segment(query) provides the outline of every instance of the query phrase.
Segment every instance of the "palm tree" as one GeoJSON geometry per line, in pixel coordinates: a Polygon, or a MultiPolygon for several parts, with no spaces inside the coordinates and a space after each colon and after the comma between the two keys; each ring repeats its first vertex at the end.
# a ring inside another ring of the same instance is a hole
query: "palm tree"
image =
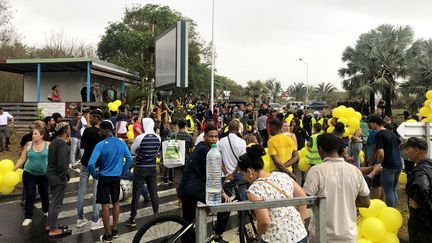
{"type": "Polygon", "coordinates": [[[289,96],[294,97],[296,101],[300,101],[304,99],[305,97],[306,92],[306,88],[304,84],[305,83],[299,82],[301,83],[295,83],[295,82],[287,88],[287,93],[288,91],[289,96]]]}
{"type": "Polygon", "coordinates": [[[374,98],[375,92],[378,91],[382,94],[386,102],[386,106],[385,110],[386,114],[391,116],[392,112],[391,105],[396,96],[397,83],[395,79],[407,77],[407,69],[406,52],[413,40],[413,31],[411,27],[407,26],[395,27],[391,25],[380,25],[375,29],[361,35],[354,48],[348,46],[343,53],[342,60],[347,63],[347,67],[339,69],[339,75],[346,80],[342,82],[344,89],[348,90],[349,93],[363,96],[369,94],[370,98],[371,109],[374,110],[375,103],[374,98]]]}
{"type": "Polygon", "coordinates": [[[326,98],[337,90],[335,86],[330,83],[321,82],[323,83],[319,83],[313,90],[314,97],[318,100],[325,100],[326,98]]]}
{"type": "Polygon", "coordinates": [[[248,81],[247,83],[246,92],[245,90],[246,95],[247,95],[252,98],[254,105],[256,108],[256,103],[257,101],[267,97],[267,89],[264,84],[264,83],[259,80],[255,80],[257,81],[248,81]]]}
{"type": "Polygon", "coordinates": [[[272,79],[268,79],[265,83],[265,85],[269,93],[270,99],[271,97],[272,102],[274,102],[276,101],[276,97],[280,95],[280,94],[283,90],[281,84],[282,83],[278,81],[277,82],[275,78],[270,78],[272,79]]]}
{"type": "Polygon", "coordinates": [[[413,103],[411,108],[415,110],[422,105],[423,100],[418,97],[424,97],[425,92],[432,88],[432,39],[426,40],[418,39],[420,40],[415,41],[411,47],[407,52],[408,67],[407,67],[409,75],[408,80],[400,85],[400,90],[403,95],[408,96],[413,95],[411,96],[417,97],[413,103]]]}

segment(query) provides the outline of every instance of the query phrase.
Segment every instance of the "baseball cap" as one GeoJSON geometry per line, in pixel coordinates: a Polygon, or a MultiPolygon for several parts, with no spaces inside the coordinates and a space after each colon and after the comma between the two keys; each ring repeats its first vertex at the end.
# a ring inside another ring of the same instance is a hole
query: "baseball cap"
{"type": "Polygon", "coordinates": [[[406,142],[401,145],[403,149],[410,147],[414,148],[418,148],[420,150],[428,150],[428,145],[426,141],[424,139],[416,137],[410,137],[406,142]]]}
{"type": "Polygon", "coordinates": [[[99,109],[95,109],[91,111],[90,114],[91,115],[98,116],[101,121],[103,118],[103,112],[99,109]]]}
{"type": "Polygon", "coordinates": [[[61,131],[59,130],[65,127],[70,125],[66,122],[61,122],[57,124],[55,128],[55,130],[56,132],[61,131]]]}

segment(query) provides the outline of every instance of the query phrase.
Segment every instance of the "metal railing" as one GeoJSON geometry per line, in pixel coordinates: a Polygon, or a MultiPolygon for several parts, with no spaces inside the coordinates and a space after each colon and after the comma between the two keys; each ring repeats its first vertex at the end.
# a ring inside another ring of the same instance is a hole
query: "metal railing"
{"type": "Polygon", "coordinates": [[[261,201],[256,202],[246,201],[231,203],[225,203],[215,206],[208,206],[205,204],[199,203],[196,210],[195,230],[196,238],[196,242],[206,242],[207,236],[207,220],[208,214],[223,212],[238,211],[250,210],[264,208],[272,208],[293,206],[306,205],[312,205],[313,217],[316,217],[315,224],[315,236],[318,242],[326,242],[326,201],[325,197],[319,196],[311,196],[309,197],[302,197],[296,198],[261,201]]]}

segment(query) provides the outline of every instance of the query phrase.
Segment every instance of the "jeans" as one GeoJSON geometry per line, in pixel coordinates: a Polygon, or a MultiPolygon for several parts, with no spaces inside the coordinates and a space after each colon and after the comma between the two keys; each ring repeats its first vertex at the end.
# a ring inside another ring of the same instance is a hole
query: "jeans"
{"type": "Polygon", "coordinates": [[[0,148],[3,149],[4,149],[3,144],[3,139],[2,137],[4,132],[5,138],[5,146],[7,149],[10,144],[10,130],[8,125],[0,125],[0,148]]]}
{"type": "Polygon", "coordinates": [[[70,140],[71,145],[70,158],[70,164],[74,165],[77,160],[76,159],[76,155],[78,149],[79,151],[80,143],[80,139],[79,139],[75,137],[71,137],[70,140]]]}
{"type": "Polygon", "coordinates": [[[26,193],[25,208],[25,219],[31,219],[33,215],[33,209],[35,201],[36,195],[36,184],[38,187],[39,192],[41,199],[43,212],[45,213],[49,211],[48,182],[46,175],[40,176],[36,176],[24,171],[23,174],[23,182],[26,193]]]}
{"type": "Polygon", "coordinates": [[[350,145],[350,153],[353,157],[354,155],[354,165],[358,167],[360,167],[361,160],[360,157],[360,151],[362,150],[363,144],[360,142],[351,142],[350,145]]]}
{"type": "Polygon", "coordinates": [[[386,199],[386,203],[388,207],[391,207],[396,208],[398,203],[398,199],[397,188],[398,180],[401,169],[395,169],[383,168],[382,172],[381,173],[381,179],[382,187],[383,187],[386,199]]]}
{"type": "MultiPolygon", "coordinates": [[[[83,165],[81,165],[80,172],[80,176],[79,189],[77,201],[77,213],[78,219],[84,219],[84,214],[83,210],[84,206],[84,198],[87,192],[88,185],[88,181],[90,174],[90,173],[87,167],[83,165]]],[[[97,187],[98,181],[95,179],[93,179],[93,198],[92,196],[93,212],[92,221],[96,223],[99,219],[99,211],[101,208],[100,204],[96,204],[97,187]]]]}
{"type": "Polygon", "coordinates": [[[159,211],[159,200],[157,192],[157,172],[156,167],[149,167],[147,168],[135,168],[134,173],[134,177],[131,208],[130,218],[135,219],[137,213],[137,209],[141,192],[142,187],[147,184],[151,200],[153,211],[156,215],[159,211]]]}
{"type": "Polygon", "coordinates": [[[50,185],[51,193],[52,197],[51,202],[49,207],[48,220],[48,224],[51,230],[59,228],[58,227],[58,217],[61,207],[62,203],[63,205],[64,194],[66,190],[67,185],[66,183],[64,184],[50,185]]]}

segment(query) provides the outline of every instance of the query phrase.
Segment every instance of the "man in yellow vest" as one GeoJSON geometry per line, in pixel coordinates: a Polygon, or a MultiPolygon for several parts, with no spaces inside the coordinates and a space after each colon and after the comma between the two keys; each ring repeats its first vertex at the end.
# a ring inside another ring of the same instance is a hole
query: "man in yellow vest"
{"type": "Polygon", "coordinates": [[[308,150],[307,153],[306,157],[308,161],[308,163],[312,166],[322,163],[322,160],[318,152],[317,139],[317,138],[321,133],[322,126],[318,123],[315,123],[313,126],[313,134],[310,139],[307,145],[308,150]]]}
{"type": "Polygon", "coordinates": [[[324,119],[321,116],[320,118],[320,113],[318,111],[314,111],[313,115],[315,115],[312,118],[312,125],[313,127],[315,123],[319,123],[322,127],[324,119]]]}
{"type": "Polygon", "coordinates": [[[193,136],[194,135],[195,127],[195,120],[196,112],[193,110],[192,109],[186,117],[187,127],[187,132],[191,135],[193,136]]]}

